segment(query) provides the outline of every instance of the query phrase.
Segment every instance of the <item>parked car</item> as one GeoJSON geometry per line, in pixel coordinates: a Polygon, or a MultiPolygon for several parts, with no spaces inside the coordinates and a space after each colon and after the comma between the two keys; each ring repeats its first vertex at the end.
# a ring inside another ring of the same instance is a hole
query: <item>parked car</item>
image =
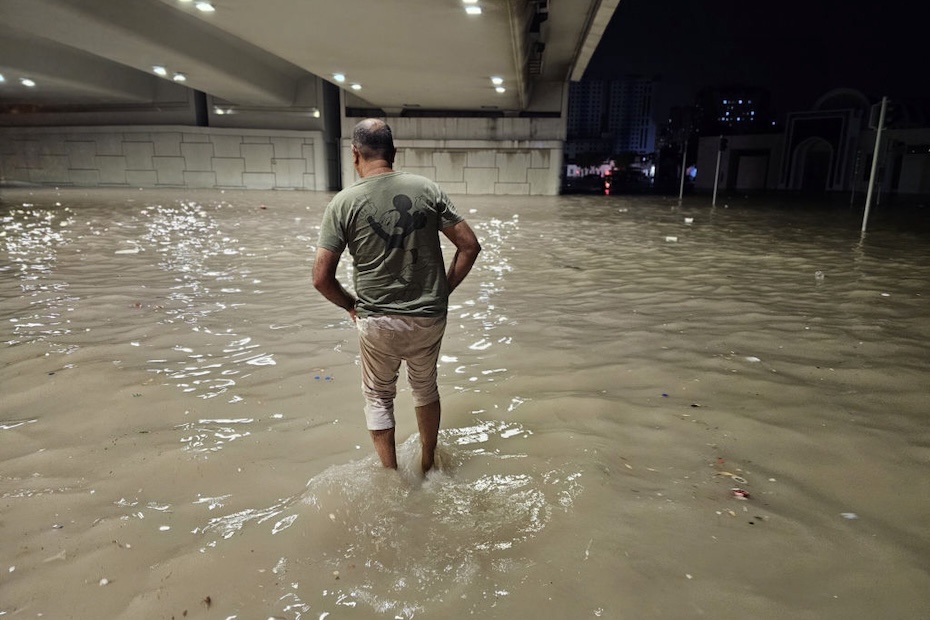
{"type": "Polygon", "coordinates": [[[577,193],[606,194],[605,178],[597,174],[589,174],[589,175],[570,177],[565,177],[562,189],[562,193],[577,193]]]}
{"type": "Polygon", "coordinates": [[[613,169],[605,178],[605,193],[610,195],[640,193],[652,190],[652,179],[644,174],[642,170],[638,168],[629,168],[627,169],[613,169]]]}

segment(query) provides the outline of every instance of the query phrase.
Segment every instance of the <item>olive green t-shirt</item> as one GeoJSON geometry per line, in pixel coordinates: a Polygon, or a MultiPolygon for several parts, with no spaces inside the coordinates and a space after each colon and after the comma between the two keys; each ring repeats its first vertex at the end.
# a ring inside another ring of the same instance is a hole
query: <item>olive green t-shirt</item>
{"type": "Polygon", "coordinates": [[[325,209],[319,237],[319,246],[340,254],[347,248],[354,261],[353,281],[358,301],[356,309],[359,316],[378,314],[402,314],[420,316],[440,316],[446,314],[449,294],[439,235],[440,230],[463,220],[445,193],[431,180],[415,174],[395,171],[363,178],[338,193],[325,209]]]}

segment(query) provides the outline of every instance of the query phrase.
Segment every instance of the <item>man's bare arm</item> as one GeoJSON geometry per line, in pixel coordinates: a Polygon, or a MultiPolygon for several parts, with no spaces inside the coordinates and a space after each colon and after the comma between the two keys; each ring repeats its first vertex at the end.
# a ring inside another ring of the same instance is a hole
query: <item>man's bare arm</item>
{"type": "Polygon", "coordinates": [[[443,234],[455,245],[456,251],[448,270],[447,279],[450,294],[466,278],[482,249],[474,232],[467,222],[463,220],[451,226],[442,229],[443,234]]]}
{"type": "Polygon", "coordinates": [[[327,300],[347,311],[353,320],[356,320],[355,298],[349,294],[336,278],[336,272],[341,255],[324,248],[318,248],[312,274],[313,285],[327,300]]]}

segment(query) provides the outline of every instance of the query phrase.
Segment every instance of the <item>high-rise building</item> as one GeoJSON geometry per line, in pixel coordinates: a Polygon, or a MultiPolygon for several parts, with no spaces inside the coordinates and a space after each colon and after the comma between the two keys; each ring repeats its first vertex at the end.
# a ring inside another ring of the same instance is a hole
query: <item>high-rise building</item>
{"type": "Polygon", "coordinates": [[[742,86],[715,86],[702,89],[698,94],[695,102],[698,109],[699,124],[697,128],[702,135],[712,135],[716,134],[731,135],[770,131],[772,126],[769,92],[762,88],[742,86]]]}
{"type": "Polygon", "coordinates": [[[655,79],[638,76],[631,76],[623,79],[613,80],[584,80],[570,83],[567,122],[566,154],[570,158],[581,152],[589,152],[595,147],[608,156],[619,153],[633,153],[646,154],[654,151],[656,128],[653,113],[655,79]]]}

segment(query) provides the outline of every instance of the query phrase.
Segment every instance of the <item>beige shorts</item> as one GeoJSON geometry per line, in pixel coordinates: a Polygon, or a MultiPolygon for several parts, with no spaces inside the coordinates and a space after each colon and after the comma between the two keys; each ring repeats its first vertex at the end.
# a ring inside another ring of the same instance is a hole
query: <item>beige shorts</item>
{"type": "Polygon", "coordinates": [[[356,324],[359,336],[362,377],[362,389],[366,400],[365,413],[369,430],[383,430],[395,427],[394,410],[394,401],[399,370],[402,361],[406,362],[407,376],[415,406],[424,406],[440,400],[437,382],[437,364],[440,348],[446,325],[446,317],[423,317],[399,315],[377,315],[357,319],[356,324]]]}

